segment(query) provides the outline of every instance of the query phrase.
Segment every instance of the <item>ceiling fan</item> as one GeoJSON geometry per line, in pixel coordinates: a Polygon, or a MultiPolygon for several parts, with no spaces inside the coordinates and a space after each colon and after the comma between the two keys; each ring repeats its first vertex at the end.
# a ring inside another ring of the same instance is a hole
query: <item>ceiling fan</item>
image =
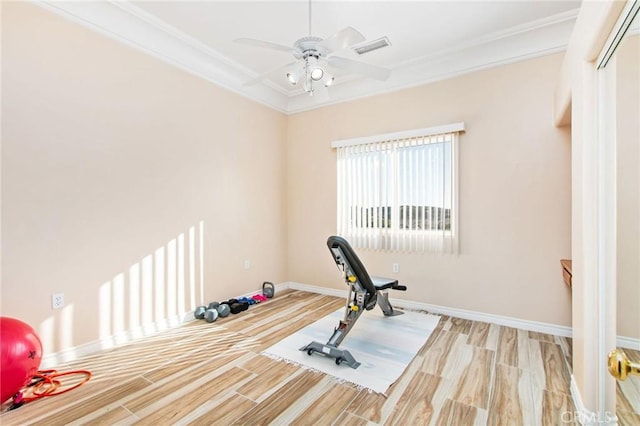
{"type": "Polygon", "coordinates": [[[332,85],[335,79],[328,71],[326,65],[349,72],[380,80],[386,80],[390,74],[389,69],[334,55],[335,53],[365,41],[365,37],[353,27],[346,27],[335,34],[325,39],[311,35],[311,0],[309,0],[309,36],[300,38],[290,47],[270,42],[248,38],[240,38],[233,41],[242,44],[257,47],[287,52],[293,55],[295,61],[261,75],[244,84],[247,85],[256,84],[271,75],[278,73],[285,73],[288,80],[292,85],[297,85],[301,80],[303,89],[312,96],[318,87],[322,90],[332,85]]]}

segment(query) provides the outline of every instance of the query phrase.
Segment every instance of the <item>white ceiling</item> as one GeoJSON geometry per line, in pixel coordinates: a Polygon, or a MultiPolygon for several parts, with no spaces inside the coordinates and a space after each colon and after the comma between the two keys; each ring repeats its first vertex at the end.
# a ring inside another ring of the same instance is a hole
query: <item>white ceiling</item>
{"type": "Polygon", "coordinates": [[[299,86],[290,85],[283,74],[272,74],[259,85],[245,86],[246,81],[295,60],[289,53],[238,44],[235,39],[245,37],[291,46],[298,39],[309,35],[309,2],[305,0],[263,1],[157,1],[115,2],[42,2],[38,4],[209,80],[285,113],[293,113],[347,100],[401,89],[477,70],[560,51],[566,47],[580,6],[580,1],[326,1],[316,0],[311,3],[311,34],[325,39],[347,26],[355,27],[369,42],[387,35],[391,46],[359,56],[351,49],[342,50],[338,55],[391,69],[391,77],[385,82],[335,71],[336,81],[330,89],[330,98],[321,100],[304,93],[299,86]]]}

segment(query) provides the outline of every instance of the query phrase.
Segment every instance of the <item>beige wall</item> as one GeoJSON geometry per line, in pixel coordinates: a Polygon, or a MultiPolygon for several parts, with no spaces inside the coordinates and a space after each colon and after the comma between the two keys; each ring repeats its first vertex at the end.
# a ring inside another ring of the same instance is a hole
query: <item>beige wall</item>
{"type": "Polygon", "coordinates": [[[618,294],[617,305],[617,335],[640,339],[640,132],[640,36],[636,36],[625,38],[616,52],[617,90],[616,96],[617,104],[617,135],[618,139],[617,168],[617,290],[618,294]]]}
{"type": "Polygon", "coordinates": [[[2,315],[20,318],[39,329],[47,354],[138,327],[143,323],[160,322],[194,308],[198,304],[258,290],[263,280],[278,282],[286,280],[285,161],[286,117],[31,4],[2,1],[2,315]],[[53,312],[50,299],[53,292],[64,292],[66,308],[53,312]],[[251,260],[249,271],[243,268],[245,258],[251,260]]]}
{"type": "Polygon", "coordinates": [[[360,255],[372,274],[392,276],[392,263],[399,263],[400,273],[396,276],[410,288],[406,293],[394,293],[395,297],[426,303],[566,326],[571,325],[571,293],[562,281],[559,258],[570,257],[571,202],[570,187],[570,130],[553,127],[552,110],[553,89],[560,70],[562,55],[553,55],[459,77],[433,84],[320,109],[291,116],[288,122],[287,176],[288,210],[288,277],[291,281],[340,289],[345,287],[325,245],[326,238],[336,231],[336,155],[329,145],[333,140],[357,137],[464,121],[468,130],[460,139],[460,255],[451,257],[425,254],[386,253],[361,250],[360,255]]]}

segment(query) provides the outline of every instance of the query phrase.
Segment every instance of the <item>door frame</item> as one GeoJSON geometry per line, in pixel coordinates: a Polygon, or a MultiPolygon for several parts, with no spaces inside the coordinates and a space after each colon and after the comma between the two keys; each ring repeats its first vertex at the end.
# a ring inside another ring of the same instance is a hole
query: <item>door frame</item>
{"type": "Polygon", "coordinates": [[[624,25],[625,19],[640,0],[617,1],[607,0],[595,2],[583,2],[565,56],[554,99],[554,118],[557,126],[571,125],[572,161],[572,228],[573,288],[572,293],[573,371],[571,379],[571,392],[576,409],[574,419],[583,424],[618,424],[615,413],[616,385],[606,368],[607,353],[616,347],[616,197],[615,124],[615,84],[615,49],[625,31],[624,25]],[[608,66],[603,60],[607,55],[610,59],[608,66]]]}
{"type": "Polygon", "coordinates": [[[617,424],[616,409],[616,381],[607,371],[607,356],[609,351],[615,349],[617,341],[617,298],[616,283],[617,279],[616,168],[616,61],[615,52],[640,5],[640,0],[628,0],[620,12],[614,25],[602,34],[606,40],[598,51],[595,59],[583,57],[577,67],[580,80],[577,88],[579,93],[572,92],[572,101],[577,101],[580,105],[572,105],[572,111],[578,112],[576,142],[580,145],[578,155],[571,160],[580,162],[577,172],[579,197],[579,244],[572,244],[572,248],[580,252],[579,259],[583,288],[574,304],[574,311],[577,307],[583,314],[574,318],[574,328],[579,336],[577,349],[581,350],[579,371],[574,371],[579,384],[572,377],[572,392],[578,413],[578,420],[583,424],[617,424]]]}

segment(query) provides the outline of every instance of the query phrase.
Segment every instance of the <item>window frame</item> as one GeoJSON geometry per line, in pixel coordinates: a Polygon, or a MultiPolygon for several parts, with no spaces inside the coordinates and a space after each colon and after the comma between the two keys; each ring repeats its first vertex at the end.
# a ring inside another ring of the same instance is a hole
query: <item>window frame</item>
{"type": "MultiPolygon", "coordinates": [[[[445,125],[352,139],[339,140],[332,143],[332,147],[337,149],[378,144],[397,144],[389,149],[389,155],[397,156],[402,149],[410,149],[412,144],[427,145],[441,143],[450,145],[450,182],[451,204],[449,216],[449,229],[417,229],[400,227],[400,221],[404,221],[405,216],[401,208],[407,203],[400,203],[397,197],[386,206],[374,204],[360,209],[371,209],[373,213],[377,209],[390,208],[392,213],[388,215],[392,224],[382,227],[379,223],[374,226],[348,225],[344,229],[345,219],[352,221],[349,208],[358,207],[352,205],[344,211],[345,192],[345,182],[341,180],[341,161],[344,161],[346,154],[338,152],[337,161],[337,217],[338,233],[344,233],[345,229],[353,231],[344,237],[356,239],[354,246],[362,248],[379,249],[387,251],[434,252],[443,252],[458,253],[459,221],[458,183],[459,179],[458,152],[459,135],[466,130],[463,122],[445,125]],[[436,138],[450,135],[450,140],[439,142],[436,138]],[[393,221],[394,207],[397,211],[398,219],[393,221]],[[440,245],[440,249],[431,249],[434,240],[436,246],[440,245]],[[413,239],[417,241],[408,243],[409,249],[405,241],[413,239]],[[400,141],[407,146],[397,146],[400,141]],[[365,239],[366,243],[358,244],[365,239]]],[[[394,172],[392,184],[395,192],[400,192],[396,173],[399,169],[398,158],[394,158],[394,172]]],[[[440,206],[431,206],[425,205],[424,208],[437,208],[440,206]]],[[[353,153],[353,158],[357,157],[358,153],[353,153]]],[[[368,218],[365,223],[371,223],[368,218]]],[[[443,181],[443,188],[447,185],[443,181]]]]}

